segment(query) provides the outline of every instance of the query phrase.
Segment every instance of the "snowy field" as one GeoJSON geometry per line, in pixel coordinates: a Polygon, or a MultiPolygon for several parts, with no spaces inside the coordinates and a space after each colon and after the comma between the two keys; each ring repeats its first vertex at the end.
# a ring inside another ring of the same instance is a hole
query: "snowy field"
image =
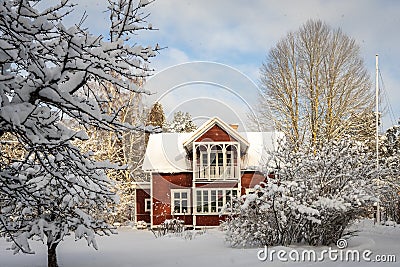
{"type": "MultiPolygon", "coordinates": [[[[372,221],[363,221],[355,227],[360,231],[358,235],[348,240],[348,249],[363,251],[372,250],[371,260],[376,255],[396,255],[397,263],[391,262],[382,263],[359,261],[361,262],[349,262],[333,261],[328,258],[321,262],[294,262],[290,260],[283,262],[276,259],[272,260],[260,261],[257,256],[259,248],[244,249],[230,248],[224,242],[224,234],[216,229],[208,230],[203,234],[196,236],[191,240],[175,236],[166,236],[156,239],[151,231],[143,230],[136,230],[129,228],[121,228],[118,235],[97,238],[99,247],[98,251],[88,247],[83,239],[76,243],[71,236],[58,247],[58,259],[60,267],[97,267],[166,266],[204,267],[219,266],[223,267],[242,266],[286,266],[294,264],[298,266],[398,266],[400,261],[400,227],[386,226],[373,226],[372,221]]],[[[11,251],[5,249],[10,245],[0,238],[0,267],[41,267],[46,266],[46,247],[39,242],[33,243],[36,255],[12,255],[11,251]]],[[[290,251],[296,250],[300,251],[314,248],[303,246],[299,247],[293,246],[289,247],[275,247],[270,249],[290,251]]],[[[315,250],[319,252],[329,247],[320,247],[315,250]]],[[[332,249],[338,249],[333,244],[332,249]]]]}

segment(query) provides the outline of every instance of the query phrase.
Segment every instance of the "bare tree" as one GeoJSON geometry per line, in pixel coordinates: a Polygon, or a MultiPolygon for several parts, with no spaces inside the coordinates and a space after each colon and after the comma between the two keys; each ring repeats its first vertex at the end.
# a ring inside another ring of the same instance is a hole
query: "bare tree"
{"type": "Polygon", "coordinates": [[[270,50],[267,57],[260,70],[262,89],[262,95],[260,99],[258,119],[268,122],[273,121],[277,129],[285,133],[289,141],[300,144],[305,142],[313,144],[326,139],[330,140],[339,137],[346,128],[346,122],[351,115],[365,112],[371,109],[373,102],[373,97],[370,90],[371,82],[363,61],[360,55],[359,47],[354,40],[346,35],[340,29],[333,29],[321,21],[309,20],[296,31],[289,33],[270,50]]]}
{"type": "MultiPolygon", "coordinates": [[[[134,186],[133,182],[146,180],[146,176],[141,167],[143,163],[145,149],[145,133],[142,131],[135,131],[129,130],[121,132],[108,131],[99,129],[95,127],[87,127],[86,131],[89,137],[89,141],[75,141],[76,145],[86,152],[91,151],[94,153],[94,159],[101,161],[109,160],[118,165],[120,167],[107,170],[107,176],[115,182],[115,190],[119,197],[119,202],[116,206],[115,212],[109,219],[112,221],[124,222],[132,219],[134,207],[134,186]]],[[[104,103],[110,115],[116,110],[120,110],[118,120],[122,123],[127,123],[133,125],[145,124],[146,118],[146,111],[142,103],[143,94],[130,91],[118,92],[111,83],[109,86],[109,94],[115,99],[111,102],[104,103]]],[[[101,91],[98,84],[93,83],[89,86],[95,91],[101,91]]],[[[141,84],[141,80],[134,80],[132,84],[141,84]]],[[[79,124],[74,126],[79,128],[79,124]]]]}

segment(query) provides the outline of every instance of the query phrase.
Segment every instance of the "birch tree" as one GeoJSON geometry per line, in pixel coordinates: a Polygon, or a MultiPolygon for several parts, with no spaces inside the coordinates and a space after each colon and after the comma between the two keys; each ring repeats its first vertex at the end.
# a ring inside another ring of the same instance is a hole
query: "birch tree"
{"type": "Polygon", "coordinates": [[[344,34],[340,28],[334,29],[321,21],[309,20],[296,31],[289,33],[276,44],[269,52],[260,70],[260,80],[262,88],[262,94],[260,98],[258,119],[268,124],[273,121],[277,129],[284,132],[290,141],[294,143],[309,143],[313,145],[320,141],[333,139],[341,136],[348,124],[345,122],[353,115],[372,110],[373,98],[370,88],[372,83],[360,55],[360,49],[355,40],[344,34]]]}

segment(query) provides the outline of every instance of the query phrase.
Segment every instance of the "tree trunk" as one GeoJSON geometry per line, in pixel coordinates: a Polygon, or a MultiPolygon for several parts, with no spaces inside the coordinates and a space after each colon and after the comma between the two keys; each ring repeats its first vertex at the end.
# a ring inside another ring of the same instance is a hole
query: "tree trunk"
{"type": "Polygon", "coordinates": [[[58,267],[56,251],[56,249],[58,245],[58,243],[54,243],[56,244],[48,245],[48,267],[58,267]]]}

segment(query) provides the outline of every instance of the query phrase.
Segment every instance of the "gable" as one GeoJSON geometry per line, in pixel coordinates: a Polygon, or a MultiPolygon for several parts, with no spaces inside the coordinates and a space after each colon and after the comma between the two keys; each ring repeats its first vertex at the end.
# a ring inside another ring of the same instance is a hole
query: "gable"
{"type": "Polygon", "coordinates": [[[246,153],[249,143],[244,137],[240,135],[238,131],[234,129],[230,126],[217,117],[214,117],[206,122],[194,132],[193,132],[191,137],[184,142],[183,145],[188,152],[190,152],[192,148],[192,144],[195,142],[224,142],[235,141],[240,143],[240,148],[242,153],[246,153]]]}
{"type": "Polygon", "coordinates": [[[238,141],[227,133],[224,129],[223,129],[218,125],[216,124],[213,126],[207,131],[194,141],[197,142],[221,142],[238,141]]]}

